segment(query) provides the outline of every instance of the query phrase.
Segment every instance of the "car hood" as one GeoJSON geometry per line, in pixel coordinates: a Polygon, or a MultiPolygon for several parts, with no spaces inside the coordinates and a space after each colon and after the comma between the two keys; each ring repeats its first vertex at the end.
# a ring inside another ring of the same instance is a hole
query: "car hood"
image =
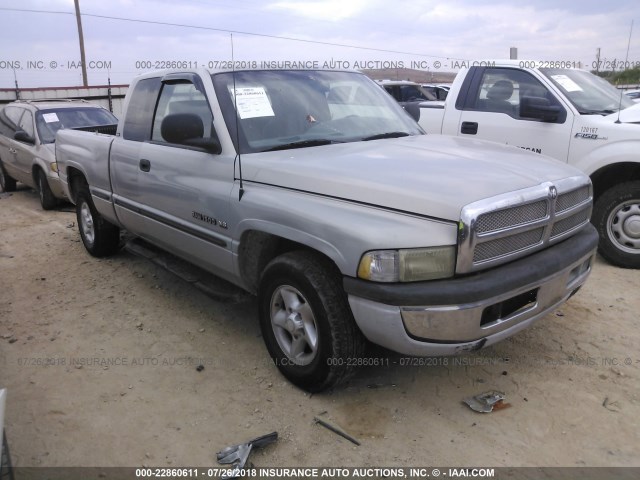
{"type": "Polygon", "coordinates": [[[55,144],[51,143],[41,144],[37,145],[33,151],[33,153],[36,157],[41,158],[44,162],[48,163],[55,162],[55,144]]]}
{"type": "Polygon", "coordinates": [[[537,185],[544,182],[583,174],[578,170],[550,158],[505,145],[477,140],[439,135],[420,135],[407,137],[348,143],[242,155],[243,180],[281,187],[454,221],[459,219],[462,207],[477,200],[537,185]]]}

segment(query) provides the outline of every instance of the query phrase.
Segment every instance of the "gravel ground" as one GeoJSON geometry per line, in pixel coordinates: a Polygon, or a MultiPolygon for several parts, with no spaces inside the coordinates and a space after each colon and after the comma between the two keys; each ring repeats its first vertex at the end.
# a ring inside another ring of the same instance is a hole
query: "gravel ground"
{"type": "Polygon", "coordinates": [[[25,189],[0,196],[0,385],[9,389],[5,424],[14,466],[216,466],[215,453],[224,447],[278,430],[279,442],[255,453],[251,460],[258,467],[313,466],[408,466],[423,465],[484,466],[640,466],[640,294],[640,272],[612,267],[599,259],[586,286],[567,304],[517,336],[469,356],[414,361],[408,366],[405,358],[385,351],[375,353],[382,366],[362,368],[350,383],[327,393],[310,396],[287,383],[271,363],[260,336],[254,298],[215,300],[147,260],[124,251],[104,261],[90,257],[81,245],[72,206],[42,212],[34,191],[25,189]],[[493,389],[503,391],[511,407],[488,414],[477,414],[461,402],[466,397],[493,389]],[[362,443],[358,447],[314,422],[315,416],[343,429],[362,443]]]}

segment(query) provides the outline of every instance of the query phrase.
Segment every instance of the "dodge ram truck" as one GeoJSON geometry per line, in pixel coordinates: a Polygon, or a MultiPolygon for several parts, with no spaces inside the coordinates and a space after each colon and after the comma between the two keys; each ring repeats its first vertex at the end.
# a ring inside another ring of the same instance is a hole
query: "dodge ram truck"
{"type": "Polygon", "coordinates": [[[318,392],[346,379],[360,361],[368,341],[408,355],[431,356],[469,353],[517,333],[567,300],[588,278],[597,245],[597,233],[589,222],[593,204],[590,178],[571,166],[518,149],[478,140],[436,135],[427,137],[417,123],[382,89],[361,73],[340,71],[274,70],[218,71],[196,70],[146,73],[133,81],[124,102],[124,114],[114,136],[63,129],[57,135],[56,154],[62,186],[75,204],[81,240],[90,254],[100,257],[117,252],[121,228],[258,296],[260,328],[269,353],[281,374],[303,389],[318,392]]]}
{"type": "Polygon", "coordinates": [[[599,233],[599,253],[616,266],[640,269],[640,107],[603,79],[585,71],[562,67],[564,62],[543,63],[524,60],[499,61],[475,62],[485,66],[470,66],[460,70],[443,105],[425,103],[421,109],[419,123],[427,132],[489,140],[511,145],[552,157],[576,167],[591,177],[594,194],[593,222],[599,233]]]}

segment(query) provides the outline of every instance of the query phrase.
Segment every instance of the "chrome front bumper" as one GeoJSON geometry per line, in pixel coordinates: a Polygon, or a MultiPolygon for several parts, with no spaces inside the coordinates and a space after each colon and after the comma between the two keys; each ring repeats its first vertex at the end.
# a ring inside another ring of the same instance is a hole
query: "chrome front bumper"
{"type": "Polygon", "coordinates": [[[467,278],[450,280],[453,285],[424,284],[421,292],[420,286],[410,286],[410,296],[404,291],[391,292],[383,288],[379,299],[374,298],[374,289],[357,289],[345,281],[350,305],[356,322],[366,337],[373,342],[403,354],[424,356],[457,354],[476,350],[495,343],[516,333],[555,309],[576,292],[589,276],[597,244],[597,233],[590,225],[582,234],[543,251],[509,264],[467,278]],[[420,303],[423,299],[435,301],[420,303]]]}

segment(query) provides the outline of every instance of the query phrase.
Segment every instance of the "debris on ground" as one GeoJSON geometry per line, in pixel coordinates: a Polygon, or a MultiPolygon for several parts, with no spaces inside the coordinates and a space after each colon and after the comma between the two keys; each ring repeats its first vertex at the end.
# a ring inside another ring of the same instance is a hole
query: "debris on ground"
{"type": "Polygon", "coordinates": [[[609,397],[605,397],[602,406],[608,410],[614,412],[619,412],[620,410],[620,406],[618,402],[616,401],[610,401],[609,397]]]}
{"type": "Polygon", "coordinates": [[[463,402],[469,406],[473,410],[480,413],[490,413],[495,409],[497,410],[507,408],[512,405],[504,402],[506,396],[503,392],[493,391],[488,391],[475,396],[463,399],[463,402]]]}
{"type": "Polygon", "coordinates": [[[323,420],[318,418],[319,417],[314,417],[315,424],[319,424],[324,427],[349,441],[358,446],[362,445],[358,440],[338,428],[323,420]]]}
{"type": "Polygon", "coordinates": [[[223,476],[222,479],[238,478],[239,477],[247,462],[250,454],[254,448],[260,448],[275,442],[278,438],[278,432],[273,432],[266,435],[255,438],[244,443],[227,447],[216,453],[218,464],[231,465],[233,469],[230,475],[223,476]]]}

